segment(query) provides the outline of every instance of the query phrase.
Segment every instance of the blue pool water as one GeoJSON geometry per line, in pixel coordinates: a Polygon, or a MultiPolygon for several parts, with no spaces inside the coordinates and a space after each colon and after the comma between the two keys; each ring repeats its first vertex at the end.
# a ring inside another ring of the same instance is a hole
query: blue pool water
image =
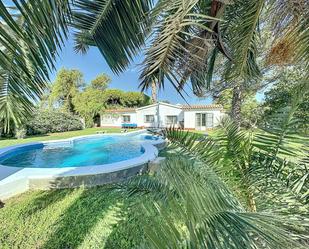
{"type": "Polygon", "coordinates": [[[20,147],[22,148],[11,152],[1,158],[0,159],[0,164],[7,166],[21,167],[44,168],[79,167],[106,164],[130,159],[142,155],[144,152],[142,148],[141,143],[147,140],[158,139],[149,135],[130,135],[128,136],[104,136],[79,139],[81,140],[59,142],[45,145],[40,148],[20,147]]]}

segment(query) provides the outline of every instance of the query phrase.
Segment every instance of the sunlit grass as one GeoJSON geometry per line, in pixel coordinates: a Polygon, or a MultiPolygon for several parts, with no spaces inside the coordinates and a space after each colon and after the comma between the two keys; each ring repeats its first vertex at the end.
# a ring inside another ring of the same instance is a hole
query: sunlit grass
{"type": "Polygon", "coordinates": [[[120,193],[109,188],[109,186],[102,187],[73,189],[46,191],[38,191],[28,192],[7,201],[4,208],[0,209],[0,248],[21,248],[25,249],[40,248],[116,248],[118,249],[135,248],[143,241],[143,232],[142,225],[145,218],[138,203],[147,200],[143,197],[136,198],[134,197],[127,198],[120,193]]]}

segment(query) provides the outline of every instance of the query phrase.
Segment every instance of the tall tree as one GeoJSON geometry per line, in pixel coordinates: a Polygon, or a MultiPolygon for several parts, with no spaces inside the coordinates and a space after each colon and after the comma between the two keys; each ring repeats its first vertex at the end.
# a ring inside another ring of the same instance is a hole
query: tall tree
{"type": "Polygon", "coordinates": [[[107,74],[103,73],[101,74],[99,74],[96,78],[91,81],[91,87],[95,89],[97,89],[103,91],[107,89],[111,81],[111,79],[107,74]]]}
{"type": "Polygon", "coordinates": [[[76,97],[76,95],[81,87],[85,86],[85,81],[84,83],[83,75],[80,71],[76,70],[71,70],[63,68],[57,73],[57,75],[55,81],[52,86],[52,88],[50,98],[51,103],[60,105],[63,110],[65,110],[69,112],[74,113],[74,105],[72,100],[75,95],[76,97]]]}
{"type": "Polygon", "coordinates": [[[150,99],[149,96],[145,95],[144,93],[138,92],[124,92],[123,95],[123,102],[124,106],[129,107],[139,107],[144,106],[150,103],[150,99]]]}
{"type": "Polygon", "coordinates": [[[93,125],[93,120],[94,116],[103,113],[103,112],[106,107],[106,101],[104,91],[90,87],[88,87],[82,92],[77,93],[74,97],[73,96],[72,102],[74,106],[74,110],[82,117],[85,119],[85,123],[86,127],[92,127],[93,125]]]}
{"type": "MultiPolygon", "coordinates": [[[[264,120],[268,119],[274,113],[286,106],[290,105],[292,98],[294,88],[298,87],[299,84],[303,84],[303,81],[306,81],[308,85],[309,83],[308,79],[305,79],[306,73],[302,66],[289,66],[282,69],[277,69],[275,74],[271,80],[273,84],[269,90],[265,92],[265,100],[263,104],[263,108],[265,109],[265,113],[264,120]]],[[[302,132],[308,134],[309,124],[309,97],[307,94],[299,105],[295,113],[295,118],[296,116],[301,124],[300,128],[302,132]]]]}
{"type": "Polygon", "coordinates": [[[153,81],[151,85],[151,97],[152,103],[157,103],[157,90],[158,92],[157,88],[157,85],[155,81],[153,81]]]}

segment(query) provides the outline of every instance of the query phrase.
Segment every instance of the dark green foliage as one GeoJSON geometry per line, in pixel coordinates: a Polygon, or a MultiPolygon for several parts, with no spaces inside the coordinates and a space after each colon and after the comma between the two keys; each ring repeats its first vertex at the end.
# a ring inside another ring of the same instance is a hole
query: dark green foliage
{"type": "MultiPolygon", "coordinates": [[[[240,102],[241,108],[241,126],[246,127],[251,127],[256,125],[259,120],[260,120],[263,113],[262,114],[262,109],[259,105],[258,101],[256,99],[256,92],[254,92],[246,91],[242,93],[241,104],[240,102]]],[[[221,91],[218,95],[214,100],[215,105],[216,104],[221,104],[227,113],[230,114],[232,109],[232,104],[233,90],[228,88],[221,91]]]]}
{"type": "Polygon", "coordinates": [[[183,157],[180,152],[174,157],[170,157],[162,166],[155,176],[143,176],[137,177],[122,185],[122,189],[130,196],[148,196],[153,198],[153,202],[141,203],[141,208],[150,221],[143,224],[147,239],[145,248],[198,248],[221,249],[276,248],[282,246],[286,248],[304,248],[293,239],[296,233],[302,233],[302,231],[293,228],[293,224],[300,224],[289,221],[283,216],[272,214],[246,212],[245,208],[241,205],[221,180],[213,171],[208,164],[202,164],[195,159],[190,161],[187,156],[183,157]]]}
{"type": "Polygon", "coordinates": [[[106,106],[111,108],[114,107],[120,106],[125,107],[139,107],[144,106],[148,104],[150,104],[150,97],[140,92],[125,92],[121,90],[117,89],[108,89],[104,91],[104,99],[106,106]]]}
{"type": "Polygon", "coordinates": [[[49,97],[49,100],[51,104],[56,106],[60,106],[62,110],[69,112],[74,113],[74,108],[73,99],[78,93],[81,88],[85,85],[83,75],[79,70],[73,69],[68,69],[62,68],[58,72],[54,83],[51,88],[51,93],[49,97]]]}
{"type": "Polygon", "coordinates": [[[72,115],[72,114],[60,111],[58,110],[49,109],[45,110],[38,110],[34,116],[32,120],[27,123],[27,135],[43,134],[57,132],[71,131],[75,130],[79,130],[83,129],[83,125],[79,117],[72,115]]]}
{"type": "Polygon", "coordinates": [[[67,25],[70,18],[68,18],[70,11],[69,1],[65,0],[44,0],[40,1],[0,1],[0,21],[1,19],[0,31],[0,119],[4,121],[4,127],[6,131],[10,129],[10,125],[19,126],[27,117],[33,113],[34,107],[33,103],[41,97],[47,85],[50,70],[55,67],[55,61],[59,51],[63,46],[68,33],[67,25]]]}
{"type": "MultiPolygon", "coordinates": [[[[271,115],[279,111],[286,106],[291,104],[292,100],[293,93],[295,88],[302,84],[309,84],[309,82],[306,78],[306,72],[299,67],[288,67],[281,71],[280,71],[275,82],[273,86],[270,90],[265,93],[265,102],[262,104],[265,110],[265,114],[264,121],[267,121],[271,115]]],[[[298,131],[303,133],[308,134],[309,130],[309,93],[302,98],[295,112],[295,117],[297,118],[300,125],[298,131]]]]}
{"type": "Polygon", "coordinates": [[[107,89],[104,93],[104,98],[106,102],[106,105],[111,106],[123,106],[124,104],[123,91],[118,89],[107,89]]]}
{"type": "Polygon", "coordinates": [[[123,101],[125,106],[128,107],[139,107],[144,106],[150,104],[150,97],[144,94],[145,93],[137,92],[124,92],[123,101]]]}

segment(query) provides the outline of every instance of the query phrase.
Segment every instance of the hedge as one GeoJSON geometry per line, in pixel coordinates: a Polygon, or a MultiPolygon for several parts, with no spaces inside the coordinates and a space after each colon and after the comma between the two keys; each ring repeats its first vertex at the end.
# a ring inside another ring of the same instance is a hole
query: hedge
{"type": "Polygon", "coordinates": [[[34,116],[27,124],[26,127],[27,131],[27,135],[33,135],[68,131],[79,130],[83,129],[83,125],[79,117],[73,115],[69,113],[64,112],[57,110],[39,110],[34,116]]]}

